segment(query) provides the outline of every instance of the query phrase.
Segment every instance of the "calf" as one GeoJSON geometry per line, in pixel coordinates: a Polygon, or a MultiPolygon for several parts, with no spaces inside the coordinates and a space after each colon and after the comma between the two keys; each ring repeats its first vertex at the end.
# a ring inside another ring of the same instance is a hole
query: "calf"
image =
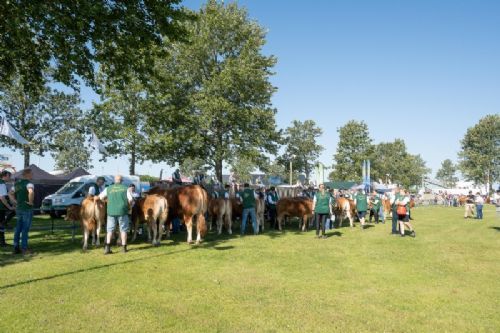
{"type": "MultiPolygon", "coordinates": [[[[162,225],[166,222],[168,215],[168,203],[166,198],[160,195],[152,194],[151,195],[147,195],[141,205],[141,218],[147,222],[148,226],[148,241],[151,240],[151,229],[153,234],[152,243],[155,246],[161,245],[160,244],[162,232],[162,225]]],[[[167,227],[167,239],[169,235],[169,231],[167,227]]]]}
{"type": "Polygon", "coordinates": [[[82,201],[81,206],[74,205],[68,206],[66,220],[77,220],[81,221],[84,239],[83,240],[83,250],[86,251],[88,247],[88,241],[89,233],[92,233],[92,244],[96,246],[100,246],[100,230],[102,225],[105,224],[106,218],[106,212],[105,203],[100,200],[94,201],[93,197],[87,197],[82,201]]]}
{"type": "Polygon", "coordinates": [[[232,205],[231,201],[227,199],[218,198],[214,198],[210,200],[208,209],[209,213],[212,218],[216,218],[217,232],[219,236],[222,232],[222,227],[224,223],[229,234],[232,234],[232,205]]]}
{"type": "Polygon", "coordinates": [[[264,219],[265,213],[265,201],[264,199],[259,197],[260,198],[256,199],[255,206],[256,213],[257,225],[262,227],[261,228],[262,232],[264,231],[265,217],[264,219]]]}
{"type": "Polygon", "coordinates": [[[336,200],[335,208],[334,210],[337,217],[336,219],[339,221],[339,227],[341,227],[343,222],[345,218],[349,218],[350,226],[353,227],[353,213],[351,204],[349,199],[348,199],[341,197],[336,200]]]}

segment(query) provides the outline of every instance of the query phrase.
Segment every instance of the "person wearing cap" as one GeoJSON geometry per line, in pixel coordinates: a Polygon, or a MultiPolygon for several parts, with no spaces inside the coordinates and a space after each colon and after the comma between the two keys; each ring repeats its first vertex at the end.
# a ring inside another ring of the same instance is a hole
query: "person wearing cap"
{"type": "Polygon", "coordinates": [[[118,222],[120,229],[120,233],[122,248],[122,252],[127,252],[127,233],[129,230],[129,215],[128,217],[129,208],[133,201],[133,196],[126,186],[122,182],[122,176],[116,175],[114,179],[115,183],[107,187],[104,191],[94,198],[95,201],[100,200],[108,199],[107,204],[107,221],[106,230],[107,230],[104,254],[108,254],[112,253],[110,246],[113,233],[115,228],[115,224],[118,222]]]}
{"type": "Polygon", "coordinates": [[[360,225],[362,231],[363,230],[365,225],[365,218],[368,206],[367,197],[364,192],[364,191],[360,189],[356,195],[354,197],[354,202],[356,207],[357,213],[361,226],[360,225]]]}
{"type": "Polygon", "coordinates": [[[90,186],[88,191],[88,195],[95,196],[96,196],[103,192],[105,188],[105,181],[104,177],[99,177],[96,179],[96,183],[92,186],[90,186]]]}
{"type": "Polygon", "coordinates": [[[9,171],[3,170],[0,175],[0,236],[0,247],[6,247],[7,245],[5,238],[5,232],[6,222],[15,215],[14,206],[9,202],[8,197],[8,193],[6,185],[7,182],[10,182],[11,174],[9,171]]]}
{"type": "Polygon", "coordinates": [[[29,231],[31,227],[33,216],[34,194],[35,196],[34,186],[31,182],[32,176],[32,170],[28,168],[22,171],[22,178],[15,183],[13,190],[9,194],[10,201],[16,205],[16,211],[17,221],[14,236],[14,254],[19,254],[28,255],[33,253],[28,247],[29,231]]]}
{"type": "Polygon", "coordinates": [[[266,200],[268,205],[269,213],[270,218],[271,228],[276,229],[277,227],[277,210],[276,205],[279,199],[279,196],[274,186],[272,186],[269,192],[268,192],[266,200]]]}

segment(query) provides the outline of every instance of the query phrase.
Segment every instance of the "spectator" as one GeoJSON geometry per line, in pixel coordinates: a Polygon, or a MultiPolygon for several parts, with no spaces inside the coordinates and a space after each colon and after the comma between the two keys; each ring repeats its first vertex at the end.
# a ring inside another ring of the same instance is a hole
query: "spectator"
{"type": "Polygon", "coordinates": [[[96,196],[103,192],[105,188],[105,181],[104,177],[98,177],[96,180],[96,184],[92,186],[89,187],[88,191],[88,195],[96,196]]]}
{"type": "Polygon", "coordinates": [[[483,219],[483,211],[484,199],[480,194],[478,191],[475,198],[476,212],[476,219],[483,219]]]}
{"type": "Polygon", "coordinates": [[[180,171],[179,169],[176,169],[172,175],[172,182],[177,185],[182,185],[182,180],[181,176],[180,171]]]}
{"type": "Polygon", "coordinates": [[[255,203],[258,197],[255,191],[249,187],[249,183],[244,183],[244,189],[240,195],[240,200],[243,205],[242,221],[241,228],[241,235],[243,236],[245,232],[248,215],[251,217],[253,226],[254,235],[258,235],[258,229],[256,216],[255,203]]]}
{"type": "Polygon", "coordinates": [[[0,175],[1,179],[0,180],[0,247],[4,247],[8,246],[5,240],[5,230],[7,222],[11,218],[15,215],[14,206],[9,202],[8,198],[8,194],[6,184],[8,182],[10,182],[11,174],[9,171],[3,170],[0,175]]]}
{"type": "Polygon", "coordinates": [[[465,211],[464,218],[473,218],[474,216],[474,206],[475,198],[471,191],[469,191],[469,193],[466,199],[465,207],[465,211]]]}
{"type": "Polygon", "coordinates": [[[276,203],[278,202],[279,198],[278,194],[274,186],[273,185],[270,189],[269,193],[267,195],[267,202],[269,211],[271,226],[271,228],[275,229],[277,228],[277,224],[276,222],[277,216],[276,203]]]}
{"type": "Polygon", "coordinates": [[[371,206],[370,213],[369,221],[371,224],[373,216],[375,219],[375,223],[378,224],[379,222],[379,213],[381,206],[381,201],[376,192],[374,190],[373,192],[370,201],[371,206]]]}
{"type": "Polygon", "coordinates": [[[410,199],[409,192],[402,189],[401,188],[399,197],[396,201],[397,209],[397,213],[401,237],[405,237],[405,226],[409,227],[412,237],[417,236],[409,220],[409,207],[410,199]]]}
{"type": "Polygon", "coordinates": [[[368,209],[367,197],[364,192],[360,189],[356,195],[354,197],[354,202],[356,206],[357,214],[359,220],[361,225],[361,230],[364,230],[366,213],[368,209]]]}
{"type": "Polygon", "coordinates": [[[332,198],[329,192],[326,192],[324,184],[319,184],[319,191],[315,195],[313,201],[313,213],[315,214],[316,226],[316,238],[327,238],[326,233],[325,235],[326,220],[332,213],[332,198]],[[322,230],[322,234],[320,234],[320,229],[322,230]]]}
{"type": "Polygon", "coordinates": [[[16,210],[17,222],[14,235],[14,254],[20,254],[22,249],[22,255],[34,254],[28,247],[29,229],[30,231],[33,215],[34,193],[34,186],[31,182],[32,176],[32,169],[24,169],[22,173],[22,178],[16,182],[12,192],[9,193],[10,201],[16,205],[16,210]],[[21,248],[20,245],[20,236],[21,238],[21,248]]]}

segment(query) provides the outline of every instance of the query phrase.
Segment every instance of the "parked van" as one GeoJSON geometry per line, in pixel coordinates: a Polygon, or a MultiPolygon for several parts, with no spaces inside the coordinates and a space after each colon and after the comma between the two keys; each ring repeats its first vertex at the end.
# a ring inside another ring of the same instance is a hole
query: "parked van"
{"type": "MultiPolygon", "coordinates": [[[[90,188],[96,186],[96,181],[98,177],[104,177],[106,187],[114,183],[114,176],[110,175],[99,176],[93,175],[86,175],[84,176],[76,177],[67,183],[55,193],[44,198],[40,209],[42,213],[48,213],[53,217],[59,217],[65,214],[67,206],[74,204],[79,205],[88,194],[90,188]]],[[[138,176],[123,176],[123,180],[122,183],[127,186],[130,184],[134,184],[136,188],[136,192],[140,194],[142,190],[142,184],[138,176]]]]}

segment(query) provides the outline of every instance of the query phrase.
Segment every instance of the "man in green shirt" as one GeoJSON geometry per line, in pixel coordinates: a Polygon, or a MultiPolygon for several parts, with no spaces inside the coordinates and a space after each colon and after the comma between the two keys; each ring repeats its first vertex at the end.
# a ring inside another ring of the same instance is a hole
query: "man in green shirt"
{"type": "Polygon", "coordinates": [[[129,208],[133,201],[132,195],[126,186],[122,184],[122,176],[119,175],[115,176],[115,183],[112,185],[107,187],[99,196],[95,196],[94,200],[100,199],[101,200],[108,199],[107,206],[107,230],[104,254],[108,254],[112,253],[110,246],[113,233],[117,222],[119,223],[122,248],[122,252],[127,252],[127,233],[129,230],[129,215],[128,217],[129,208]]]}
{"type": "Polygon", "coordinates": [[[31,182],[32,176],[32,169],[24,169],[22,172],[22,178],[15,183],[13,192],[8,193],[12,203],[16,204],[16,211],[17,221],[14,236],[14,254],[20,254],[22,249],[23,255],[34,254],[28,248],[28,234],[32,223],[33,215],[34,193],[34,186],[31,182]],[[20,245],[20,237],[21,239],[21,248],[20,245]]]}
{"type": "Polygon", "coordinates": [[[365,225],[365,218],[368,206],[367,197],[362,190],[359,190],[357,194],[354,197],[354,201],[356,206],[358,218],[359,218],[361,225],[361,230],[363,230],[365,225]]]}
{"type": "Polygon", "coordinates": [[[251,217],[253,226],[254,234],[255,236],[258,232],[258,228],[257,223],[255,206],[256,204],[257,195],[254,190],[250,188],[248,183],[244,183],[244,190],[240,194],[240,201],[242,202],[243,208],[241,230],[241,235],[243,236],[245,232],[248,215],[251,217]]]}
{"type": "Polygon", "coordinates": [[[371,223],[373,215],[375,218],[375,223],[378,224],[379,222],[379,213],[381,206],[381,200],[378,195],[375,191],[373,191],[372,196],[370,200],[371,207],[370,212],[369,222],[371,223]]]}

